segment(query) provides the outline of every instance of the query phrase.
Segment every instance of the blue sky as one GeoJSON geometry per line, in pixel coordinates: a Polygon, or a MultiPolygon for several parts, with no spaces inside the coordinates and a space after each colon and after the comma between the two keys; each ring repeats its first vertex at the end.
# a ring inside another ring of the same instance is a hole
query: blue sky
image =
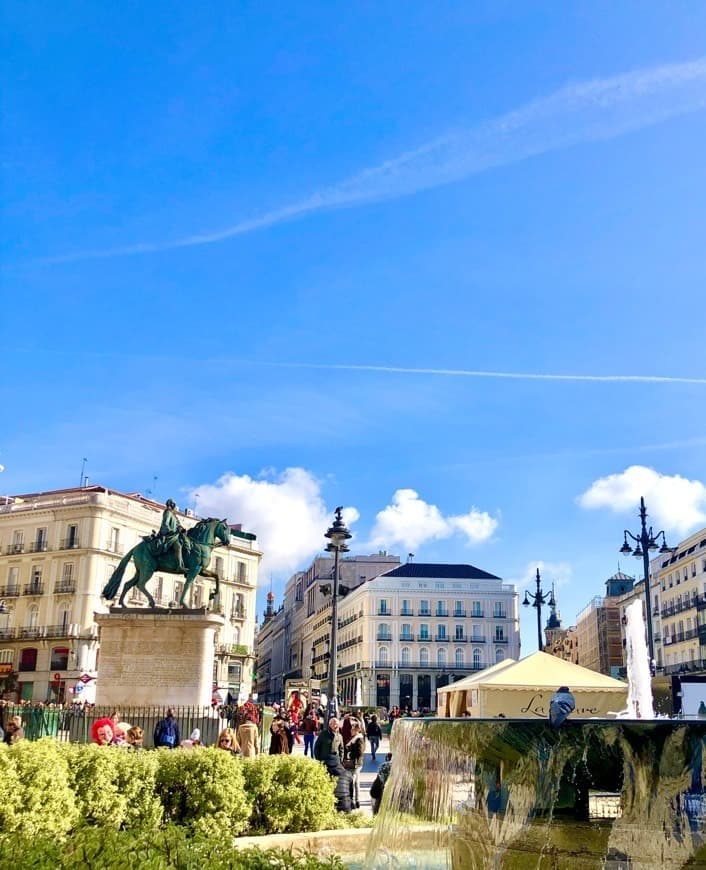
{"type": "MultiPolygon", "coordinates": [[[[380,547],[424,561],[464,561],[524,584],[537,564],[556,583],[562,618],[568,624],[617,568],[623,527],[636,528],[639,496],[673,541],[706,523],[703,324],[706,95],[706,9],[702,3],[308,3],[296,8],[249,3],[169,4],[6,2],[0,29],[3,129],[0,157],[3,176],[0,453],[2,494],[78,485],[84,456],[90,481],[224,514],[258,533],[267,553],[262,582],[280,592],[287,575],[315,555],[336,504],[348,506],[356,553],[380,547]],[[580,376],[569,380],[531,378],[536,374],[580,376]]],[[[524,652],[535,649],[534,612],[522,611],[524,652]]]]}

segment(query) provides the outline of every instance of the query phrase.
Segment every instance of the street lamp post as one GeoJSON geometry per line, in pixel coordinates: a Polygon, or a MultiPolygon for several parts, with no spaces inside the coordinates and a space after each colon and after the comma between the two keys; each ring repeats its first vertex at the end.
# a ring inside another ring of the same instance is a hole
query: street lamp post
{"type": "Polygon", "coordinates": [[[537,622],[538,650],[542,651],[543,648],[541,626],[541,609],[543,605],[547,604],[551,607],[555,607],[556,603],[554,598],[553,589],[547,600],[546,594],[540,587],[540,573],[538,568],[536,574],[536,594],[526,591],[522,606],[531,606],[536,608],[537,612],[537,622]]]}
{"type": "Polygon", "coordinates": [[[659,554],[672,554],[676,548],[671,548],[667,546],[665,534],[663,530],[654,534],[651,526],[647,527],[646,522],[647,514],[644,497],[641,497],[640,508],[641,529],[639,534],[635,535],[628,530],[624,530],[624,542],[619,551],[626,555],[631,554],[637,558],[642,558],[643,562],[644,585],[646,610],[647,637],[651,671],[654,672],[655,666],[654,645],[651,596],[649,584],[650,571],[649,566],[649,551],[653,551],[658,549],[657,543],[661,536],[662,545],[659,549],[659,554]],[[634,548],[628,542],[628,537],[637,544],[634,548]]]}
{"type": "Polygon", "coordinates": [[[337,642],[337,602],[339,591],[340,570],[339,559],[340,554],[349,551],[346,543],[352,536],[341,517],[343,508],[339,506],[335,511],[335,520],[324,536],[329,540],[326,550],[333,553],[334,563],[332,596],[330,647],[328,699],[328,718],[337,717],[339,712],[338,689],[337,685],[338,675],[337,642]]]}

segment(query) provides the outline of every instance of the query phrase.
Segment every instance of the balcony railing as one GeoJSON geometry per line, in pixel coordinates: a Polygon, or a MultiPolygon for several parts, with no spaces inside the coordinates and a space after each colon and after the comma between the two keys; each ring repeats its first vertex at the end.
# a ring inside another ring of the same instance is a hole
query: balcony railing
{"type": "Polygon", "coordinates": [[[449,616],[449,612],[447,608],[438,608],[436,612],[436,617],[447,617],[449,616]]]}
{"type": "Polygon", "coordinates": [[[389,617],[393,615],[392,614],[390,610],[386,608],[378,608],[377,613],[378,616],[385,616],[389,617]]]}
{"type": "Polygon", "coordinates": [[[509,642],[509,638],[502,636],[504,637],[495,636],[493,639],[493,643],[507,644],[509,642]]]}
{"type": "MultiPolygon", "coordinates": [[[[124,547],[118,542],[114,540],[110,539],[106,544],[104,549],[108,552],[112,553],[116,555],[124,555],[124,547]]],[[[67,547],[68,550],[72,547],[67,547]]],[[[78,547],[78,544],[74,545],[78,547]]]]}
{"type": "Polygon", "coordinates": [[[39,553],[48,551],[48,542],[44,540],[38,540],[31,543],[29,551],[31,553],[39,553]]]}
{"type": "Polygon", "coordinates": [[[456,609],[453,613],[454,618],[465,618],[468,612],[464,609],[456,609]]]}
{"type": "Polygon", "coordinates": [[[471,618],[484,618],[484,611],[482,610],[473,609],[471,612],[471,618]]]}
{"type": "Polygon", "coordinates": [[[417,635],[417,641],[422,642],[431,642],[432,640],[431,636],[428,634],[421,633],[417,635]]]}
{"type": "Polygon", "coordinates": [[[9,585],[7,586],[0,587],[0,598],[16,597],[20,595],[20,585],[9,585]]]}
{"type": "Polygon", "coordinates": [[[378,641],[388,641],[386,642],[392,641],[392,637],[391,633],[378,633],[376,637],[377,642],[378,641]]]}
{"type": "Polygon", "coordinates": [[[405,642],[407,643],[414,642],[414,636],[410,634],[401,634],[399,638],[400,642],[405,642]]]}
{"type": "Polygon", "coordinates": [[[469,640],[469,642],[473,644],[484,643],[486,642],[486,637],[484,636],[479,636],[473,635],[469,640]]]}
{"type": "Polygon", "coordinates": [[[44,592],[44,584],[41,582],[36,582],[36,581],[24,585],[23,590],[23,595],[42,595],[44,592]]]}
{"type": "Polygon", "coordinates": [[[450,637],[447,635],[436,635],[435,638],[435,642],[440,643],[447,643],[450,641],[450,637]]]}
{"type": "Polygon", "coordinates": [[[400,611],[400,615],[404,617],[411,617],[414,615],[412,610],[408,608],[404,608],[400,611]]]}
{"type": "Polygon", "coordinates": [[[79,548],[79,538],[73,536],[61,540],[60,545],[60,549],[64,550],[77,549],[79,548]]]}
{"type": "Polygon", "coordinates": [[[235,608],[231,610],[230,619],[233,620],[237,619],[240,620],[245,619],[246,615],[246,609],[241,607],[242,608],[235,608]]]}
{"type": "Polygon", "coordinates": [[[15,638],[16,633],[16,629],[14,628],[4,628],[0,629],[0,641],[11,640],[15,638]]]}
{"type": "Polygon", "coordinates": [[[420,609],[418,613],[418,616],[423,617],[430,617],[432,612],[428,609],[420,609]]]}
{"type": "Polygon", "coordinates": [[[458,635],[454,636],[453,641],[455,643],[467,643],[469,640],[468,636],[464,634],[460,635],[458,635]]]}
{"type": "Polygon", "coordinates": [[[70,636],[69,627],[68,625],[50,625],[45,627],[44,632],[44,636],[48,638],[62,638],[70,636]]]}
{"type": "Polygon", "coordinates": [[[39,626],[29,627],[25,626],[18,629],[18,638],[38,638],[41,636],[42,630],[39,626]]]}
{"type": "Polygon", "coordinates": [[[493,614],[493,618],[496,619],[503,619],[507,618],[507,612],[503,610],[501,611],[494,611],[493,614]]]}
{"type": "Polygon", "coordinates": [[[7,548],[7,555],[16,555],[24,553],[25,547],[24,543],[10,543],[7,548]]]}
{"type": "Polygon", "coordinates": [[[76,585],[73,580],[58,580],[54,585],[54,595],[67,595],[76,591],[76,585]]]}

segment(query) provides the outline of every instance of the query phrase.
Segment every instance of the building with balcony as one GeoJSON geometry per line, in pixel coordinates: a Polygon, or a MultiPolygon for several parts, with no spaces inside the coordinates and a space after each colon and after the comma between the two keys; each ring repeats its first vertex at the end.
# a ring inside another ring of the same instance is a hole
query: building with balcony
{"type": "MultiPolygon", "coordinates": [[[[0,663],[18,672],[19,699],[64,701],[79,698],[93,699],[100,641],[93,613],[107,611],[107,604],[101,597],[102,590],[123,555],[159,526],[164,506],[139,494],[124,494],[98,485],[49,492],[8,496],[0,507],[0,663]]],[[[254,535],[232,525],[230,545],[215,550],[210,567],[220,575],[220,600],[214,603],[226,617],[225,628],[217,634],[214,650],[214,686],[223,694],[249,694],[254,657],[255,603],[259,565],[262,555],[256,548],[254,535]]],[[[175,607],[183,590],[183,577],[156,573],[149,585],[157,606],[175,607]]],[[[199,578],[192,586],[190,606],[199,608],[208,602],[212,581],[199,578]]],[[[129,607],[144,607],[148,602],[136,588],[125,599],[129,607]]],[[[199,519],[189,511],[179,514],[180,523],[188,529],[199,519]]],[[[129,567],[125,578],[133,576],[129,567]]]]}
{"type": "Polygon", "coordinates": [[[706,670],[706,529],[702,529],[679,543],[672,555],[656,557],[651,563],[654,580],[654,587],[659,593],[659,599],[657,603],[659,623],[655,633],[655,647],[661,640],[661,665],[665,674],[674,674],[706,670]]]}
{"type": "MultiPolygon", "coordinates": [[[[345,706],[353,705],[357,697],[365,706],[434,709],[438,688],[508,657],[519,658],[520,648],[517,587],[473,566],[430,563],[409,563],[390,568],[352,585],[338,603],[338,661],[339,697],[345,706]]],[[[329,672],[331,613],[330,595],[325,594],[330,569],[322,570],[314,564],[310,582],[298,587],[299,581],[310,574],[295,575],[288,585],[280,618],[285,640],[281,648],[290,654],[291,676],[320,679],[325,687],[329,672]],[[297,623],[296,606],[306,604],[306,618],[297,623]],[[311,601],[309,606],[305,590],[316,586],[311,601]],[[290,642],[296,639],[298,650],[290,642]]],[[[373,568],[376,559],[399,560],[381,553],[376,557],[355,557],[347,562],[364,559],[373,568]]],[[[258,657],[267,660],[268,652],[258,636],[258,657]]]]}

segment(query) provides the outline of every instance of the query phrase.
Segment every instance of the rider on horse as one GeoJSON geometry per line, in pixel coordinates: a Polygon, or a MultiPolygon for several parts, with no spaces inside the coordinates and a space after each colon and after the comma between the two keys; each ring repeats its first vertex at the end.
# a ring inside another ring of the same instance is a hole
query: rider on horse
{"type": "Polygon", "coordinates": [[[176,571],[179,573],[186,573],[186,568],[183,561],[182,549],[184,542],[183,536],[186,531],[180,524],[176,516],[176,504],[172,499],[168,499],[163,514],[159,535],[163,542],[164,553],[172,549],[176,560],[176,571]]]}

